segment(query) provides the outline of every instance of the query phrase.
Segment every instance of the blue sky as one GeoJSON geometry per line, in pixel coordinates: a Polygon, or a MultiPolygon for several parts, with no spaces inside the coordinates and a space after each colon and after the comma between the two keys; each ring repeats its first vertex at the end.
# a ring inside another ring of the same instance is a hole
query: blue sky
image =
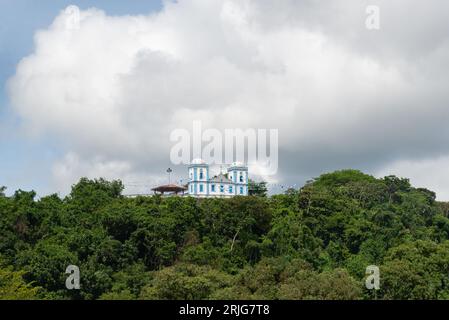
{"type": "Polygon", "coordinates": [[[51,163],[55,157],[61,154],[61,149],[48,138],[31,140],[27,137],[22,136],[19,130],[21,121],[8,109],[8,99],[5,86],[8,79],[14,74],[16,66],[21,59],[33,52],[33,37],[36,30],[48,27],[61,10],[72,4],[84,9],[95,7],[102,9],[109,15],[146,14],[150,12],[160,10],[162,5],[161,1],[155,0],[130,0],[122,1],[100,0],[38,0],[0,0],[0,7],[0,130],[0,185],[7,185],[9,193],[19,188],[27,190],[35,189],[43,193],[47,192],[47,186],[48,178],[51,174],[51,163]]]}

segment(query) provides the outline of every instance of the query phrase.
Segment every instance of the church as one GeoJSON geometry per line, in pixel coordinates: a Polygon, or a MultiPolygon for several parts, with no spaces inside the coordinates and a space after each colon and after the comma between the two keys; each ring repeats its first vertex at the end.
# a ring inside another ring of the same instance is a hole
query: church
{"type": "Polygon", "coordinates": [[[212,176],[208,164],[200,159],[194,159],[188,168],[189,178],[187,194],[196,197],[223,197],[244,196],[248,196],[248,167],[241,163],[235,162],[228,167],[226,173],[220,172],[216,175],[212,176]]]}

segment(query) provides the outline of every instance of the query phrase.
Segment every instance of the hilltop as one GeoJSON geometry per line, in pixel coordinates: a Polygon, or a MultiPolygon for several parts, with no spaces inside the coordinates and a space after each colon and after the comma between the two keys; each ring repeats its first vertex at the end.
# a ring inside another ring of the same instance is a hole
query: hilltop
{"type": "Polygon", "coordinates": [[[408,180],[392,176],[378,179],[355,170],[344,170],[321,175],[298,190],[290,190],[283,195],[237,197],[226,199],[197,199],[189,197],[147,197],[127,198],[122,196],[123,184],[119,181],[81,179],[65,199],[52,195],[36,200],[34,192],[17,191],[9,198],[0,192],[0,280],[0,297],[48,299],[381,299],[449,299],[449,275],[447,271],[449,256],[449,204],[437,202],[433,191],[411,186],[408,180]],[[364,288],[365,270],[368,265],[378,265],[381,273],[380,290],[374,292],[364,288]],[[67,290],[65,286],[67,265],[79,265],[81,276],[81,290],[67,290]]]}

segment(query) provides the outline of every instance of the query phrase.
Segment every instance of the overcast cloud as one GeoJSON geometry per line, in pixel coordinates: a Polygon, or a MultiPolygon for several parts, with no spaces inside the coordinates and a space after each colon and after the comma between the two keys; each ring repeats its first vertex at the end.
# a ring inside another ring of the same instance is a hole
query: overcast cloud
{"type": "MultiPolygon", "coordinates": [[[[50,136],[58,138],[66,153],[52,165],[52,190],[65,192],[80,176],[122,178],[128,185],[128,192],[142,192],[139,187],[163,182],[165,169],[170,165],[170,132],[177,128],[191,129],[193,120],[201,120],[204,128],[279,128],[279,173],[270,180],[282,184],[301,184],[323,172],[346,168],[356,168],[378,176],[392,174],[409,177],[414,184],[436,191],[439,199],[449,200],[449,1],[398,0],[372,1],[349,0],[321,1],[180,0],[166,2],[162,11],[147,15],[107,16],[100,8],[81,11],[79,25],[73,25],[73,16],[62,11],[47,29],[35,32],[35,52],[22,60],[8,86],[10,101],[22,124],[22,129],[32,138],[50,136]],[[380,30],[365,29],[366,5],[378,5],[380,9],[380,30]]],[[[185,168],[178,167],[175,176],[185,178],[185,168]]]]}

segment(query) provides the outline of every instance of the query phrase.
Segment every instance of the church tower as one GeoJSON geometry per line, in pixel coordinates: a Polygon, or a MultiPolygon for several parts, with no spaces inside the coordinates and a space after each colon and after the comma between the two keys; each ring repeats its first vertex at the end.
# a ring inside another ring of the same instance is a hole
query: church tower
{"type": "Polygon", "coordinates": [[[188,191],[190,195],[195,196],[207,196],[209,192],[208,184],[209,178],[209,166],[203,160],[199,159],[195,159],[188,168],[189,176],[188,191]]]}
{"type": "Polygon", "coordinates": [[[235,162],[231,164],[231,165],[228,169],[228,177],[232,182],[235,186],[234,191],[234,195],[240,195],[247,196],[248,194],[248,167],[246,167],[243,163],[237,162],[235,162]]]}

